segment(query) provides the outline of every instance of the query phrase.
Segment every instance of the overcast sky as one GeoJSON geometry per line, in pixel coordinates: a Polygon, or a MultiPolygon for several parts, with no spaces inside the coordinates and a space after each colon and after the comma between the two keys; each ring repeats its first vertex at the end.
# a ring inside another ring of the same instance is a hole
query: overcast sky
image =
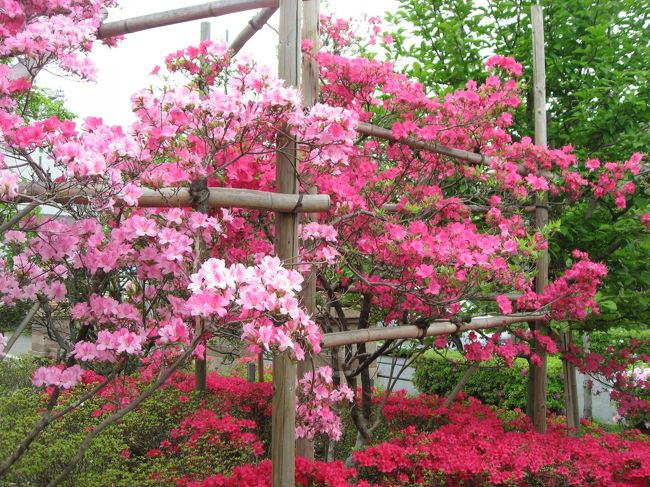
{"type": "MultiPolygon", "coordinates": [[[[200,20],[131,34],[114,49],[96,45],[92,57],[98,69],[98,79],[96,83],[73,81],[43,72],[38,79],[39,85],[64,91],[67,107],[80,117],[92,115],[102,117],[106,123],[127,125],[132,119],[129,103],[130,96],[150,83],[149,72],[158,64],[163,64],[164,57],[169,53],[199,42],[200,32],[200,20]]],[[[119,7],[110,12],[107,21],[117,20],[202,3],[200,0],[122,0],[119,7]]],[[[364,13],[383,17],[383,13],[396,7],[397,0],[329,0],[323,10],[345,18],[349,17],[358,18],[364,13]]],[[[266,25],[260,32],[256,33],[242,51],[254,54],[257,59],[267,64],[276,65],[277,34],[266,25]]],[[[226,38],[233,40],[256,11],[249,11],[217,18],[207,19],[211,24],[212,39],[226,38]]],[[[277,13],[269,23],[277,27],[277,13]]]]}

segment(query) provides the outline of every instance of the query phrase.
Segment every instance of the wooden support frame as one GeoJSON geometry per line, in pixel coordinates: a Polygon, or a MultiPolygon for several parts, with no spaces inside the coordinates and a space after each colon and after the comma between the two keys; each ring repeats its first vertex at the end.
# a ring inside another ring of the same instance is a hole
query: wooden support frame
{"type": "Polygon", "coordinates": [[[380,138],[386,140],[402,143],[412,148],[436,153],[474,164],[490,164],[491,157],[485,155],[453,148],[437,143],[423,141],[412,138],[400,138],[394,135],[393,131],[388,129],[364,122],[358,122],[357,132],[363,135],[380,138]]]}
{"type": "MultiPolygon", "coordinates": [[[[302,68],[301,91],[304,108],[312,107],[317,102],[319,91],[319,66],[313,57],[302,56],[302,68]]],[[[302,39],[311,40],[314,50],[318,50],[320,43],[320,0],[304,0],[303,6],[302,39]]],[[[305,277],[302,296],[303,305],[308,314],[313,316],[316,312],[316,274],[315,269],[310,269],[305,277]]],[[[314,441],[306,438],[296,439],[296,455],[312,460],[314,459],[314,441]]],[[[305,360],[298,362],[297,369],[298,379],[302,378],[305,374],[311,372],[315,366],[312,356],[307,356],[305,360]]],[[[313,214],[304,214],[305,221],[316,218],[313,214]]]]}
{"type": "MultiPolygon", "coordinates": [[[[303,0],[220,0],[199,5],[102,24],[97,37],[102,39],[163,26],[261,8],[231,45],[235,54],[280,8],[280,75],[289,85],[298,86],[299,82],[301,8],[303,0]]],[[[295,141],[281,138],[276,175],[276,193],[232,188],[200,188],[207,193],[207,207],[239,208],[277,212],[276,225],[276,253],[289,267],[295,263],[297,252],[297,213],[313,213],[329,209],[329,195],[298,195],[295,141]]],[[[296,367],[285,352],[274,357],[273,364],[274,379],[272,444],[273,486],[292,487],[295,482],[294,452],[296,367]]],[[[546,319],[545,313],[530,313],[504,316],[474,318],[470,323],[459,324],[448,321],[434,321],[424,330],[415,326],[404,326],[356,330],[323,335],[322,347],[327,348],[381,340],[445,335],[480,329],[499,328],[522,322],[537,323],[546,319]]],[[[541,7],[535,4],[532,8],[534,47],[536,144],[546,146],[543,34],[541,7]]],[[[489,164],[491,157],[422,140],[397,138],[391,130],[361,122],[358,128],[359,134],[401,143],[418,150],[425,150],[473,164],[489,164]]],[[[101,193],[90,188],[50,187],[31,184],[21,188],[22,197],[18,201],[30,203],[51,201],[63,203],[87,204],[101,193]]],[[[192,207],[199,210],[192,188],[163,188],[159,190],[144,189],[138,201],[140,207],[192,207]]],[[[546,354],[539,350],[543,367],[536,373],[534,418],[536,431],[545,431],[546,354]]],[[[541,228],[548,222],[548,196],[544,195],[532,206],[525,207],[524,211],[535,212],[537,226],[541,228]]],[[[548,252],[538,260],[537,292],[542,292],[548,283],[548,252]]],[[[307,0],[316,8],[304,18],[310,23],[307,32],[318,22],[318,0],[307,0]]],[[[315,92],[303,87],[305,99],[315,99],[317,88],[317,75],[315,92]]],[[[304,298],[307,303],[313,300],[312,296],[304,298]]]]}
{"type": "Polygon", "coordinates": [[[233,41],[230,45],[230,49],[233,54],[237,54],[243,47],[253,36],[257,32],[267,23],[277,10],[277,7],[268,7],[259,11],[254,17],[249,20],[247,25],[233,41]]]}
{"type": "MultiPolygon", "coordinates": [[[[207,176],[192,181],[189,188],[192,205],[193,210],[208,215],[210,210],[208,184],[207,176]]],[[[195,390],[200,391],[205,391],[207,387],[207,358],[204,354],[203,358],[196,357],[194,362],[195,368],[195,390]]],[[[205,242],[201,240],[197,240],[195,246],[196,259],[194,265],[194,272],[198,271],[201,264],[206,260],[209,255],[209,251],[206,247],[205,242]]],[[[210,40],[211,36],[211,26],[209,22],[201,22],[200,27],[200,42],[210,40]]],[[[200,317],[195,317],[195,326],[199,333],[203,334],[205,330],[205,321],[200,317]]],[[[200,343],[207,351],[207,339],[202,339],[200,343]]],[[[202,96],[206,96],[207,92],[204,92],[202,96]]],[[[204,164],[208,161],[203,161],[204,164]]]]}
{"type": "MultiPolygon", "coordinates": [[[[491,161],[491,157],[480,153],[476,153],[461,149],[452,148],[438,143],[424,141],[413,138],[401,138],[396,136],[391,130],[365,122],[359,122],[357,129],[358,133],[364,135],[403,144],[414,149],[432,152],[477,165],[489,165],[491,161]]],[[[526,175],[529,171],[522,165],[517,166],[517,173],[521,175],[526,175]]],[[[549,173],[545,171],[540,171],[541,175],[548,177],[549,173]]]]}

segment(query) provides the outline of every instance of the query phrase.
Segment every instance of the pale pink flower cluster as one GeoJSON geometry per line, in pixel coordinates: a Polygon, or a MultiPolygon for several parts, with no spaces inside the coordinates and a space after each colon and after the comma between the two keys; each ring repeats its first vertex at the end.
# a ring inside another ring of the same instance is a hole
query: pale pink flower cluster
{"type": "Polygon", "coordinates": [[[90,50],[90,43],[96,39],[102,16],[102,8],[115,5],[115,0],[94,0],[86,1],[70,0],[18,2],[11,0],[0,1],[0,10],[6,15],[4,28],[0,29],[0,56],[9,56],[23,54],[22,60],[27,66],[36,65],[36,60],[58,60],[59,66],[68,71],[75,73],[93,80],[95,72],[94,65],[85,57],[81,57],[78,53],[90,50]]]}
{"type": "Polygon", "coordinates": [[[299,380],[297,389],[298,397],[298,404],[296,412],[296,437],[312,439],[318,434],[324,434],[334,441],[338,441],[342,433],[341,418],[331,409],[342,403],[352,402],[354,398],[354,392],[344,384],[336,388],[332,379],[332,369],[328,367],[320,367],[313,372],[308,372],[299,380]]]}
{"type": "Polygon", "coordinates": [[[299,272],[285,268],[278,258],[266,256],[259,263],[252,267],[246,267],[240,264],[233,264],[227,267],[223,260],[212,258],[206,261],[197,272],[191,276],[189,287],[193,294],[187,301],[187,307],[192,315],[209,317],[215,315],[222,318],[239,310],[241,319],[246,322],[243,327],[242,339],[250,343],[254,352],[260,349],[285,351],[291,349],[293,356],[299,360],[309,351],[320,352],[320,333],[318,327],[300,308],[297,294],[301,289],[303,278],[299,272]]]}
{"type": "Polygon", "coordinates": [[[317,222],[313,222],[300,226],[300,237],[302,240],[313,239],[321,239],[328,242],[336,242],[337,238],[337,234],[336,230],[333,226],[326,224],[321,224],[317,222]]]}
{"type": "Polygon", "coordinates": [[[106,330],[98,331],[96,342],[77,341],[73,354],[78,360],[85,361],[91,361],[96,360],[110,362],[116,362],[118,356],[122,354],[139,355],[142,351],[142,346],[146,339],[145,333],[137,333],[130,331],[126,328],[120,328],[113,332],[106,330]]]}
{"type": "Polygon", "coordinates": [[[78,365],[74,365],[68,368],[64,368],[59,366],[49,366],[41,367],[35,371],[32,377],[32,382],[35,387],[52,386],[68,389],[72,388],[81,380],[83,373],[83,369],[78,365]]]}
{"type": "Polygon", "coordinates": [[[17,196],[18,192],[18,188],[19,178],[18,174],[8,170],[0,170],[0,197],[13,198],[17,196]]]}
{"type": "Polygon", "coordinates": [[[161,326],[158,330],[159,337],[158,342],[160,344],[169,344],[174,343],[189,344],[191,336],[191,332],[187,324],[177,317],[174,317],[169,320],[163,321],[161,326]]]}

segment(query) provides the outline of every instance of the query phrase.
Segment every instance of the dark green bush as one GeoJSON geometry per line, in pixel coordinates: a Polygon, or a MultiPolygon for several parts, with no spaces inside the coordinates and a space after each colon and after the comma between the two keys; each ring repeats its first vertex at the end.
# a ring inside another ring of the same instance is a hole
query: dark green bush
{"type": "MultiPolygon", "coordinates": [[[[178,426],[182,418],[193,412],[206,397],[193,391],[184,394],[172,387],[158,391],[138,409],[104,431],[95,438],[85,456],[68,480],[62,485],[92,487],[161,485],[161,479],[168,479],[176,473],[186,473],[191,465],[179,464],[179,458],[172,456],[153,458],[147,455],[147,451],[159,447],[161,442],[171,438],[171,430],[178,426]],[[188,399],[178,400],[182,394],[188,399]]],[[[94,398],[86,402],[76,410],[48,427],[31,445],[29,449],[0,481],[0,485],[40,486],[46,485],[58,475],[76,453],[89,428],[99,423],[106,416],[93,414],[105,401],[100,398],[94,398]]],[[[46,406],[46,396],[31,387],[14,388],[0,387],[0,458],[5,459],[39,420],[38,409],[46,406]]],[[[218,472],[228,472],[235,466],[244,462],[235,450],[211,448],[209,462],[203,463],[206,469],[219,465],[218,472]]],[[[28,381],[32,371],[24,366],[23,379],[28,381]]],[[[73,394],[82,394],[82,389],[73,394]]],[[[196,455],[196,462],[201,457],[196,455]]]]}
{"type": "Polygon", "coordinates": [[[14,391],[18,389],[31,387],[31,377],[34,371],[44,363],[43,359],[37,359],[28,354],[20,357],[11,359],[7,358],[3,359],[0,363],[0,390],[14,391]]]}
{"type": "MultiPolygon", "coordinates": [[[[524,359],[516,359],[511,369],[495,361],[483,365],[473,373],[466,385],[464,390],[467,394],[475,397],[485,403],[507,409],[526,409],[528,391],[528,380],[523,370],[528,370],[528,362],[524,359]]],[[[461,359],[460,355],[456,353],[449,353],[450,361],[436,355],[430,355],[420,358],[415,365],[414,384],[420,392],[442,396],[448,395],[460,379],[469,365],[461,359]]],[[[548,357],[548,384],[547,407],[549,411],[559,414],[563,413],[563,397],[562,367],[560,359],[556,357],[548,357]]]]}
{"type": "Polygon", "coordinates": [[[33,304],[29,302],[19,302],[14,306],[0,305],[0,333],[7,333],[9,336],[18,326],[33,304]]]}

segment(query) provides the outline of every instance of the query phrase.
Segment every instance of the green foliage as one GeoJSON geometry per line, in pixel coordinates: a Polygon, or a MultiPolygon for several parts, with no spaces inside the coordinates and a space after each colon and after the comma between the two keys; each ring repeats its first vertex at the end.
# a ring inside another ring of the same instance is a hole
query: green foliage
{"type": "Polygon", "coordinates": [[[25,355],[14,359],[3,359],[0,363],[0,390],[3,393],[10,393],[19,389],[27,388],[31,387],[31,377],[33,373],[41,364],[42,360],[36,359],[30,355],[25,355]]]}
{"type": "MultiPolygon", "coordinates": [[[[464,390],[467,394],[475,397],[488,405],[494,405],[504,409],[519,409],[526,410],[528,394],[528,382],[523,371],[528,369],[528,362],[524,359],[516,359],[511,369],[493,360],[478,368],[469,379],[464,390]]],[[[446,356],[452,360],[447,360],[437,355],[426,355],[417,360],[415,364],[414,384],[420,392],[442,396],[448,395],[463,375],[469,364],[460,361],[460,354],[451,353],[446,356]]],[[[561,377],[562,367],[560,359],[549,355],[548,360],[548,381],[547,404],[548,412],[563,413],[563,385],[561,377]]]]}
{"type": "MultiPolygon", "coordinates": [[[[205,455],[194,449],[192,459],[174,456],[151,458],[147,455],[148,450],[159,447],[161,441],[171,438],[171,430],[179,424],[181,419],[197,408],[202,399],[198,393],[190,392],[188,402],[179,401],[180,392],[174,388],[166,388],[157,392],[135,412],[126,416],[122,421],[109,427],[94,439],[84,459],[76,468],[68,481],[63,484],[69,486],[108,486],[161,485],[160,479],[201,471],[201,476],[207,472],[229,472],[234,466],[245,462],[240,451],[225,449],[205,449],[205,455]],[[124,451],[129,451],[129,458],[123,456],[124,451]]],[[[2,481],[0,485],[46,485],[62,470],[75,454],[89,427],[99,423],[104,416],[92,417],[101,401],[97,398],[88,401],[60,421],[55,422],[34,441],[24,456],[15,464],[2,481]]],[[[12,390],[4,387],[5,365],[0,370],[0,458],[6,458],[26,435],[39,419],[38,409],[45,406],[46,398],[30,386],[12,390]]],[[[24,380],[29,380],[31,373],[25,365],[23,369],[24,380]]],[[[66,400],[73,400],[82,391],[78,391],[66,400]]]]}
{"type": "MultiPolygon", "coordinates": [[[[568,249],[580,248],[588,251],[594,260],[603,262],[608,268],[608,275],[600,289],[597,298],[602,312],[598,315],[591,315],[586,324],[586,329],[602,329],[611,326],[620,326],[631,327],[650,323],[650,239],[647,231],[640,221],[637,212],[610,208],[607,204],[597,205],[593,202],[583,202],[570,208],[566,208],[562,214],[560,228],[548,245],[555,268],[564,266],[563,257],[568,249]]],[[[647,198],[642,195],[635,197],[633,204],[638,208],[645,208],[648,204],[647,198]]]]}
{"type": "Polygon", "coordinates": [[[50,117],[55,116],[61,120],[72,120],[76,116],[65,107],[65,102],[61,94],[50,90],[34,86],[28,93],[18,98],[17,102],[18,106],[24,106],[24,111],[23,116],[29,121],[45,119],[50,117]]]}
{"type": "MultiPolygon", "coordinates": [[[[647,109],[650,99],[650,38],[647,34],[650,11],[645,0],[622,0],[603,2],[588,0],[543,1],[546,45],[546,89],[550,117],[549,138],[557,146],[572,144],[584,154],[598,153],[602,157],[613,159],[637,150],[646,150],[650,145],[650,132],[641,129],[650,122],[650,113],[647,109]]],[[[483,2],[456,0],[400,0],[398,9],[386,16],[394,26],[392,34],[395,43],[389,49],[389,57],[406,64],[405,71],[418,79],[429,89],[440,90],[460,88],[470,79],[481,81],[484,76],[483,62],[491,53],[515,57],[525,67],[521,86],[532,101],[532,47],[530,21],[531,1],[498,0],[483,2]]],[[[523,135],[532,133],[532,105],[519,115],[518,125],[523,135]]]]}
{"type": "MultiPolygon", "coordinates": [[[[650,330],[646,329],[642,330],[619,328],[614,328],[604,332],[597,331],[589,333],[590,346],[590,351],[595,352],[602,355],[606,354],[609,347],[617,349],[629,346],[630,340],[634,339],[645,343],[639,350],[640,353],[650,355],[650,330]]],[[[581,337],[576,337],[576,341],[581,342],[581,337]]]]}

